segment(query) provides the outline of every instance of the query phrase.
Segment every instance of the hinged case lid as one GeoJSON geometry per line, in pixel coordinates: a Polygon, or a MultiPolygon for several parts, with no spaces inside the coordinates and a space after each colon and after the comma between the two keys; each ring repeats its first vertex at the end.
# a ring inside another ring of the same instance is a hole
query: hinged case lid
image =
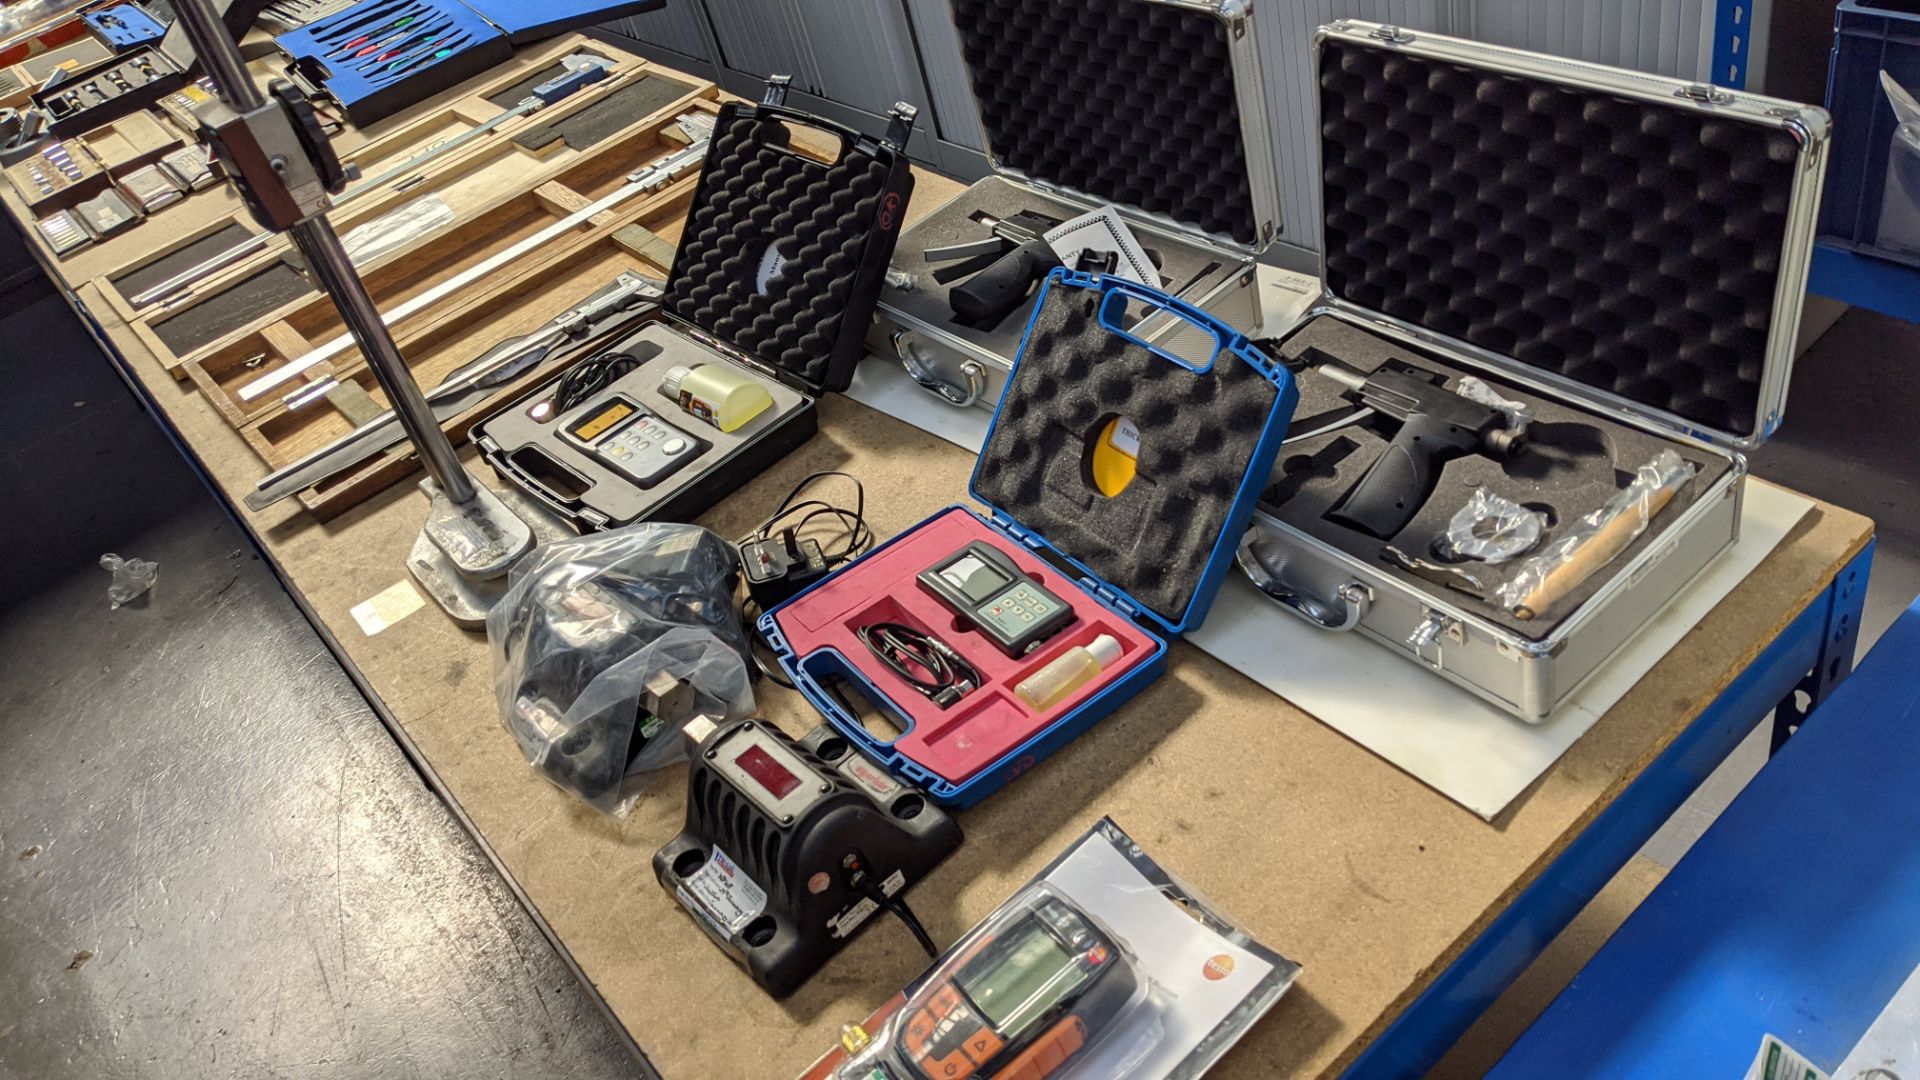
{"type": "Polygon", "coordinates": [[[1247,0],[1084,0],[1032,3],[1021,0],[950,0],[992,169],[1020,182],[1096,204],[1111,203],[1131,215],[1179,233],[1202,235],[1213,245],[1250,253],[1265,249],[1282,231],[1276,160],[1250,6],[1247,0]]]}
{"type": "Polygon", "coordinates": [[[1290,373],[1230,326],[1181,301],[1117,276],[1094,277],[1056,268],[1042,290],[969,484],[970,493],[991,510],[993,521],[1032,549],[1048,549],[1085,573],[1084,586],[1133,616],[1147,618],[1171,633],[1183,633],[1205,619],[1279,451],[1299,395],[1290,373]],[[1183,319],[1216,343],[1205,360],[1183,359],[1135,337],[1121,326],[1138,326],[1135,316],[1183,319]],[[1098,487],[1096,456],[1116,420],[1122,424],[1112,442],[1132,450],[1137,463],[1131,481],[1109,496],[1098,487]]]}
{"type": "Polygon", "coordinates": [[[666,7],[667,0],[625,0],[609,3],[584,3],[579,0],[459,0],[501,30],[515,46],[544,39],[566,31],[603,24],[619,18],[655,11],[666,7]]]}
{"type": "Polygon", "coordinates": [[[1320,28],[1315,41],[1323,195],[1322,275],[1329,305],[1375,327],[1399,333],[1537,387],[1715,445],[1744,449],[1761,443],[1780,423],[1800,319],[1831,120],[1820,108],[1372,23],[1344,21],[1320,28]]]}
{"type": "Polygon", "coordinates": [[[865,350],[863,340],[891,257],[913,180],[903,152],[916,110],[896,104],[890,130],[880,140],[780,104],[787,80],[776,77],[763,104],[730,102],[720,108],[660,307],[672,320],[690,325],[727,352],[810,393],[845,391],[865,350]],[[827,162],[794,148],[796,127],[824,135],[831,145],[827,162]]]}

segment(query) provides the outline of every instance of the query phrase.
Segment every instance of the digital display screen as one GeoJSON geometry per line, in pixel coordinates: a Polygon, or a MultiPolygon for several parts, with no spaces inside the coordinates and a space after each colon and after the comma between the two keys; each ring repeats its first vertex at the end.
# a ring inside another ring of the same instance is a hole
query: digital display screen
{"type": "Polygon", "coordinates": [[[998,951],[989,964],[976,964],[962,976],[963,989],[992,1027],[1008,1039],[1018,1037],[1025,1026],[1046,1013],[1085,982],[1090,974],[1077,965],[1052,935],[1037,926],[1031,926],[1015,940],[998,951]]]}
{"type": "Polygon", "coordinates": [[[753,745],[736,757],[734,763],[759,784],[776,800],[783,798],[799,787],[801,779],[780,763],[760,745],[753,745]]]}
{"type": "Polygon", "coordinates": [[[984,603],[1003,591],[1014,580],[1001,570],[972,553],[968,553],[939,570],[939,576],[963,594],[970,602],[976,605],[984,603]]]}
{"type": "Polygon", "coordinates": [[[569,430],[571,434],[584,441],[590,441],[607,431],[621,421],[637,413],[636,407],[624,401],[616,399],[610,402],[601,410],[576,422],[569,430]]]}

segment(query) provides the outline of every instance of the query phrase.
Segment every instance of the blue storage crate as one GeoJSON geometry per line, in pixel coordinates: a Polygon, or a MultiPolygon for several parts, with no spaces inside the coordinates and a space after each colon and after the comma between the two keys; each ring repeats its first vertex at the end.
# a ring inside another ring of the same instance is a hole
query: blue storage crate
{"type": "MultiPolygon", "coordinates": [[[[1836,9],[1836,37],[1831,59],[1827,104],[1835,125],[1820,225],[1820,239],[1848,250],[1920,267],[1920,252],[1883,242],[1881,214],[1887,190],[1892,142],[1898,122],[1879,81],[1882,69],[1907,89],[1920,93],[1920,0],[1843,0],[1836,9]]],[[[1915,199],[1920,201],[1920,154],[1901,169],[1915,199]]]]}

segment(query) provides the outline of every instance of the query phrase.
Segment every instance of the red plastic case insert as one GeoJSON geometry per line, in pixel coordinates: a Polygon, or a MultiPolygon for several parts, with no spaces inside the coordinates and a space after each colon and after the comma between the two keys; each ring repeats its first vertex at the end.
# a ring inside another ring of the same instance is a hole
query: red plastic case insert
{"type": "MultiPolygon", "coordinates": [[[[1157,650],[1157,642],[1133,622],[1086,591],[1073,577],[1044,562],[967,511],[958,507],[943,511],[788,603],[779,619],[792,652],[813,667],[836,651],[889,699],[885,703],[904,715],[909,726],[890,747],[953,784],[962,784],[1114,683],[1157,650]],[[1023,659],[1010,659],[917,584],[917,575],[971,541],[983,541],[1008,555],[1024,571],[1073,607],[1077,620],[1023,659]],[[876,622],[898,622],[938,637],[979,669],[985,684],[944,711],[886,666],[874,662],[855,630],[876,622]],[[1119,640],[1123,656],[1084,686],[1044,711],[1036,711],[1015,695],[1013,687],[1073,647],[1086,646],[1103,633],[1119,640]]],[[[816,678],[832,674],[815,669],[816,678]]]]}

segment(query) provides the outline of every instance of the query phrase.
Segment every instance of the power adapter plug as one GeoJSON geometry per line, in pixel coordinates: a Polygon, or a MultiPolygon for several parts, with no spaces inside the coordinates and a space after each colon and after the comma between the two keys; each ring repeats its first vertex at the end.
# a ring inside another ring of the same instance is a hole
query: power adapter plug
{"type": "Polygon", "coordinates": [[[740,554],[749,596],[765,612],[827,575],[828,563],[818,540],[798,538],[794,529],[786,529],[779,537],[749,541],[741,545],[740,554]]]}

